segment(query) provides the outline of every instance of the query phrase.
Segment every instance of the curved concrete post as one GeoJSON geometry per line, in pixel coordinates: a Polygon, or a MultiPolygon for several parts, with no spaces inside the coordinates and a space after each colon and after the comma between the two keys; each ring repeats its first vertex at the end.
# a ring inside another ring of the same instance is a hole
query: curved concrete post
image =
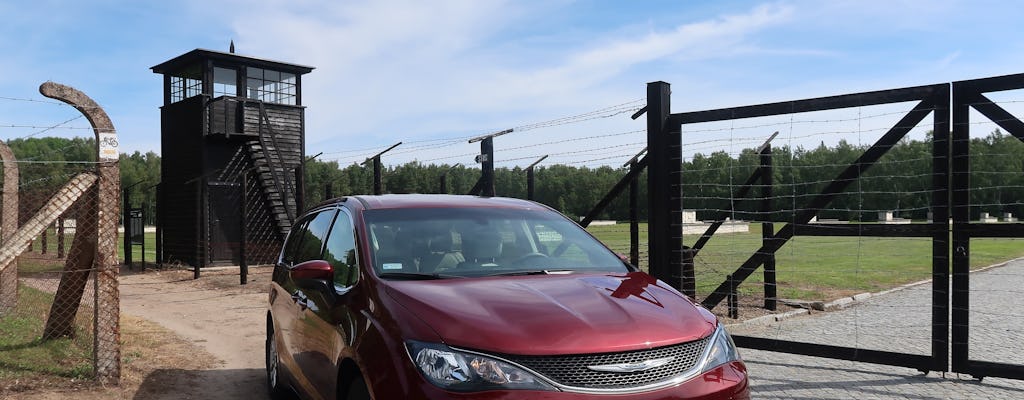
{"type": "Polygon", "coordinates": [[[103,109],[84,93],[72,87],[52,82],[44,82],[39,89],[41,95],[62,101],[76,108],[88,119],[96,134],[97,168],[98,182],[85,196],[84,213],[79,219],[78,226],[44,334],[44,339],[73,335],[74,313],[81,301],[89,271],[93,268],[96,272],[94,283],[96,297],[95,303],[94,370],[98,381],[107,384],[117,384],[120,376],[119,298],[118,278],[119,268],[117,257],[117,228],[120,203],[120,181],[118,165],[117,137],[112,123],[103,109]]]}
{"type": "MultiPolygon", "coordinates": [[[[19,171],[14,154],[6,143],[0,141],[0,161],[3,167],[2,209],[0,209],[0,243],[5,243],[14,234],[18,227],[18,211],[19,171]]],[[[0,316],[14,310],[17,304],[17,283],[18,279],[17,266],[17,259],[13,259],[9,265],[0,265],[0,316]]]]}

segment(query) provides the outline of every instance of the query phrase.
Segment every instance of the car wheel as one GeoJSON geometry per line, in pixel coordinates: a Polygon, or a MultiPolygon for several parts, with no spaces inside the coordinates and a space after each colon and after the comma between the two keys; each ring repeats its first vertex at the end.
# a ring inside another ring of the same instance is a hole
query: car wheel
{"type": "Polygon", "coordinates": [[[279,400],[286,398],[284,394],[285,391],[282,386],[280,371],[280,361],[277,348],[273,326],[268,323],[267,329],[266,350],[266,369],[267,385],[268,391],[272,399],[279,400]]]}
{"type": "Polygon", "coordinates": [[[345,390],[346,395],[343,400],[371,400],[364,378],[361,376],[356,376],[349,384],[346,391],[345,390]]]}

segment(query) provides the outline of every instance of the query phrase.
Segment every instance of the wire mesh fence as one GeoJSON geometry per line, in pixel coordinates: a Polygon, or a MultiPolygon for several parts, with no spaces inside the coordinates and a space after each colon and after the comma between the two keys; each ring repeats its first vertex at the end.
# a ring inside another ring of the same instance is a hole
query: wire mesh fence
{"type": "Polygon", "coordinates": [[[65,102],[4,98],[43,107],[71,105],[88,118],[91,127],[69,127],[85,132],[92,129],[97,135],[89,138],[35,137],[82,118],[77,117],[55,125],[30,128],[36,131],[0,145],[0,158],[3,162],[3,189],[0,201],[0,305],[0,363],[0,380],[7,382],[51,382],[53,378],[93,379],[106,384],[116,384],[120,377],[120,354],[117,245],[117,223],[119,203],[119,180],[116,136],[108,119],[99,106],[80,91],[48,81],[39,87],[42,94],[65,102]],[[111,154],[97,154],[97,149],[112,149],[111,154]]]}
{"type": "Polygon", "coordinates": [[[101,240],[97,240],[99,207],[96,163],[47,162],[18,164],[22,177],[40,176],[40,179],[25,179],[19,189],[17,207],[4,207],[3,220],[16,219],[19,235],[11,235],[4,244],[4,253],[17,252],[12,241],[27,239],[20,247],[20,254],[3,271],[16,273],[16,297],[6,290],[0,294],[15,306],[0,317],[0,324],[5,326],[4,345],[0,355],[6,364],[15,366],[14,370],[28,374],[47,374],[80,379],[96,379],[99,370],[116,368],[116,361],[98,358],[98,350],[104,346],[117,346],[118,337],[109,333],[116,330],[117,322],[109,320],[111,313],[101,313],[99,299],[98,293],[116,291],[116,282],[103,284],[96,276],[107,271],[96,259],[101,240]]]}

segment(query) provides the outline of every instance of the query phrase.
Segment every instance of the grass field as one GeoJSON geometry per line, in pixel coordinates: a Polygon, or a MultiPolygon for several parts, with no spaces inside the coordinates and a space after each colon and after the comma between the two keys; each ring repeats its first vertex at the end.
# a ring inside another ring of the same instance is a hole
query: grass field
{"type": "MultiPolygon", "coordinates": [[[[89,378],[92,374],[91,352],[92,346],[92,337],[90,329],[76,328],[76,338],[45,341],[40,339],[53,297],[49,294],[23,285],[19,285],[19,295],[17,307],[12,314],[0,318],[0,382],[14,382],[20,379],[36,380],[51,376],[79,379],[89,378]]],[[[78,312],[78,327],[88,327],[90,313],[78,312]]]]}
{"type": "MultiPolygon", "coordinates": [[[[811,300],[832,299],[843,295],[884,290],[906,283],[929,279],[931,272],[931,240],[927,238],[817,237],[800,236],[791,240],[776,253],[778,297],[811,300]]],[[[695,259],[695,266],[698,297],[705,297],[761,246],[761,224],[750,224],[750,233],[716,234],[695,259]]],[[[972,269],[1024,256],[1024,239],[976,239],[971,241],[972,269]]],[[[625,254],[629,254],[629,228],[628,223],[608,226],[597,226],[587,229],[616,251],[625,254]]],[[[740,286],[740,294],[760,295],[763,291],[763,270],[759,269],[740,286]]],[[[639,228],[641,248],[641,267],[646,270],[646,258],[647,225],[642,223],[639,228]]],[[[698,235],[685,235],[683,244],[691,245],[697,241],[698,235]]]]}
{"type": "MultiPolygon", "coordinates": [[[[878,291],[929,278],[931,273],[931,240],[926,238],[826,237],[799,236],[789,241],[776,253],[778,297],[811,300],[831,299],[850,294],[878,291]]],[[[695,259],[696,280],[699,297],[706,296],[761,246],[761,224],[751,224],[749,233],[716,234],[695,259]]],[[[1024,239],[976,239],[971,242],[972,269],[1024,256],[1024,239]]],[[[629,254],[629,228],[627,223],[608,226],[594,226],[588,230],[616,251],[625,254],[629,254]]],[[[19,268],[24,273],[61,269],[62,264],[23,258],[19,268]]],[[[763,270],[759,269],[740,285],[740,294],[758,295],[762,292],[763,270]]],[[[155,261],[155,233],[146,233],[145,259],[151,263],[155,261]]],[[[641,267],[646,270],[647,224],[640,224],[641,267]]],[[[133,262],[138,265],[142,258],[142,246],[133,245],[133,262]]],[[[48,240],[48,254],[56,254],[56,239],[48,240]]],[[[683,244],[692,245],[697,239],[697,235],[685,235],[683,244]]],[[[123,260],[123,239],[118,238],[119,258],[123,260]]],[[[66,249],[71,249],[69,238],[66,249]]]]}
{"type": "MultiPolygon", "coordinates": [[[[49,236],[46,245],[46,255],[51,256],[42,258],[36,257],[21,257],[19,264],[19,271],[22,273],[31,273],[51,271],[58,271],[63,268],[63,264],[57,260],[53,260],[58,253],[58,245],[54,231],[52,229],[48,232],[49,236]]],[[[147,233],[144,235],[145,245],[145,259],[147,263],[155,263],[156,257],[156,242],[155,233],[147,233]]],[[[133,265],[139,265],[142,260],[142,245],[132,245],[133,265]]],[[[124,246],[123,235],[119,234],[117,243],[118,247],[118,259],[124,262],[124,246]]],[[[37,238],[32,247],[34,253],[39,253],[42,248],[42,238],[37,238]]],[[[72,235],[67,235],[65,241],[64,252],[70,252],[72,241],[72,235]]]]}

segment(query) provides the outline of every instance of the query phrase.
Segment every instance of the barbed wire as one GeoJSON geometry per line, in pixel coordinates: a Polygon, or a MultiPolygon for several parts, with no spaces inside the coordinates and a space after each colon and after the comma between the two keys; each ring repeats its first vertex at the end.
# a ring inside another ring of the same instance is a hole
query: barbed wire
{"type": "Polygon", "coordinates": [[[633,113],[644,107],[638,104],[644,101],[644,99],[638,99],[632,101],[601,109],[581,114],[531,124],[521,125],[513,128],[513,132],[523,132],[537,129],[583,122],[592,120],[609,118],[626,113],[633,113]]]}
{"type": "MultiPolygon", "coordinates": [[[[24,98],[8,96],[0,96],[0,100],[18,102],[24,102],[59,106],[64,107],[79,108],[77,107],[60,101],[54,100],[48,98],[44,99],[24,98]]],[[[104,109],[103,104],[97,104],[97,106],[81,106],[81,108],[86,109],[104,109]]]]}

